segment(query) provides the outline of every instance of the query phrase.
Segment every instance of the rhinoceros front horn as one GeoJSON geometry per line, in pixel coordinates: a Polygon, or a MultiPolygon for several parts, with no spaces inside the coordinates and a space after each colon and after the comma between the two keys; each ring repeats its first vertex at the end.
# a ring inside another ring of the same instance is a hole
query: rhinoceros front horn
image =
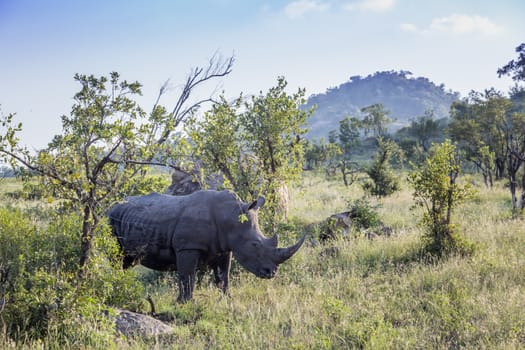
{"type": "Polygon", "coordinates": [[[304,236],[294,245],[286,248],[277,248],[276,251],[276,263],[279,264],[283,263],[285,261],[295,254],[305,241],[306,235],[302,235],[304,236]]]}

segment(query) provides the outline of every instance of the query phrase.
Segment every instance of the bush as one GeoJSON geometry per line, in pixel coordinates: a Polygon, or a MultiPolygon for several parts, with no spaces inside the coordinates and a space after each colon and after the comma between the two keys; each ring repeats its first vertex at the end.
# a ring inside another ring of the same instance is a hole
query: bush
{"type": "Polygon", "coordinates": [[[350,209],[352,214],[352,221],[358,229],[364,229],[375,228],[381,225],[381,221],[378,213],[370,204],[366,199],[357,199],[357,200],[349,202],[350,209]]]}
{"type": "Polygon", "coordinates": [[[413,196],[415,201],[415,207],[422,208],[424,212],[421,224],[426,232],[424,238],[429,252],[439,255],[450,252],[468,250],[470,245],[462,239],[452,223],[451,219],[453,211],[459,204],[471,196],[473,192],[469,184],[460,185],[457,180],[461,170],[460,159],[454,145],[447,141],[438,145],[433,145],[430,155],[422,166],[409,174],[408,180],[414,188],[413,196]]]}
{"type": "Polygon", "coordinates": [[[380,138],[379,137],[378,142],[379,147],[372,164],[366,171],[370,179],[371,180],[364,183],[363,188],[366,192],[379,197],[384,197],[392,194],[400,189],[399,180],[395,175],[390,163],[392,157],[396,155],[402,159],[404,156],[400,148],[393,141],[380,138]]]}
{"type": "Polygon", "coordinates": [[[113,239],[107,226],[103,226],[94,243],[94,255],[90,262],[83,279],[78,278],[81,222],[77,215],[57,216],[48,209],[47,213],[51,219],[48,223],[31,221],[23,210],[0,208],[0,270],[2,274],[0,292],[5,299],[5,308],[2,314],[6,335],[17,343],[36,340],[46,341],[52,339],[56,346],[61,344],[90,346],[89,344],[110,344],[114,339],[113,320],[106,315],[111,312],[111,307],[136,307],[143,293],[142,287],[137,281],[132,271],[123,271],[118,263],[118,243],[113,239]]]}
{"type": "Polygon", "coordinates": [[[378,213],[370,204],[367,199],[356,199],[358,200],[348,202],[349,210],[343,213],[333,215],[324,222],[320,227],[319,239],[322,241],[329,239],[333,239],[339,236],[348,236],[351,234],[354,236],[360,235],[362,230],[371,230],[375,234],[379,233],[380,230],[375,230],[383,225],[378,213]]]}

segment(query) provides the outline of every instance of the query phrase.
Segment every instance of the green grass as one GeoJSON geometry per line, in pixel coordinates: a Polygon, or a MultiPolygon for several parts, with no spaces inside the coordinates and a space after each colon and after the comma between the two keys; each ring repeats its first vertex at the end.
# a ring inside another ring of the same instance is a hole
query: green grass
{"type": "MultiPolygon", "coordinates": [[[[383,221],[394,228],[393,236],[370,240],[360,238],[334,241],[327,244],[305,244],[293,258],[281,266],[277,276],[270,280],[259,279],[235,266],[231,278],[230,297],[224,296],[205,279],[195,292],[193,301],[185,304],[175,304],[177,293],[175,279],[166,277],[145,279],[159,313],[172,320],[175,333],[171,337],[148,341],[140,339],[115,340],[114,348],[235,349],[446,349],[516,349],[525,347],[525,227],[523,219],[511,219],[508,190],[498,183],[495,189],[478,188],[477,195],[455,211],[453,218],[458,230],[476,246],[475,252],[469,256],[455,256],[433,261],[421,255],[421,231],[417,224],[420,213],[408,210],[412,203],[411,190],[405,185],[402,191],[381,200],[370,198],[371,203],[377,207],[383,221]]],[[[307,224],[319,222],[334,213],[345,210],[349,200],[362,197],[363,193],[357,184],[346,189],[340,182],[332,182],[314,174],[307,174],[303,182],[292,189],[290,215],[293,229],[300,230],[307,224]]],[[[0,348],[25,346],[0,338],[0,348]]],[[[47,344],[28,343],[27,348],[39,348],[47,344]]],[[[53,339],[43,341],[52,347],[53,339]]],[[[143,312],[150,309],[144,304],[143,312]]]]}

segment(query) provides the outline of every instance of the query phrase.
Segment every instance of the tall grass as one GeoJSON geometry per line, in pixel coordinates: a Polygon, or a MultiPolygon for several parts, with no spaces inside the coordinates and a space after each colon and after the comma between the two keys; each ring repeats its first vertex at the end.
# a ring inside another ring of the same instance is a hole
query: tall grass
{"type": "MultiPolygon", "coordinates": [[[[394,228],[393,235],[372,240],[361,238],[335,240],[325,244],[306,243],[293,258],[281,266],[277,277],[263,281],[235,266],[231,278],[230,296],[224,296],[205,279],[195,292],[193,301],[183,304],[174,303],[177,294],[175,279],[167,275],[153,275],[145,270],[141,272],[159,313],[173,324],[174,335],[160,339],[115,339],[115,348],[236,349],[457,349],[516,349],[525,347],[525,229],[522,219],[510,217],[510,203],[506,189],[499,185],[494,189],[478,188],[477,196],[455,211],[453,218],[459,231],[477,247],[471,256],[452,256],[439,260],[431,260],[422,255],[421,231],[417,224],[419,213],[411,211],[411,190],[405,186],[402,191],[381,200],[370,198],[386,224],[394,228]]],[[[308,174],[302,183],[292,188],[291,209],[292,228],[298,236],[307,224],[316,223],[337,212],[345,210],[349,200],[360,198],[363,194],[359,186],[344,187],[341,183],[327,180],[321,176],[308,174]]],[[[0,338],[0,347],[18,347],[5,338],[0,338]]]]}

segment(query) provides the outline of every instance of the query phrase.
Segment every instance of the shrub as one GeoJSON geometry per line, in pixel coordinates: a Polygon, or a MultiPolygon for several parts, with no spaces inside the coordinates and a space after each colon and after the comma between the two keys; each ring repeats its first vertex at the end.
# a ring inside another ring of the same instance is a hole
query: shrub
{"type": "Polygon", "coordinates": [[[393,141],[380,138],[378,140],[378,150],[375,156],[372,164],[366,171],[371,180],[364,183],[363,187],[366,192],[379,197],[385,197],[399,190],[399,179],[396,177],[390,164],[391,158],[395,155],[401,158],[403,155],[401,149],[393,141]]]}
{"type": "Polygon", "coordinates": [[[424,212],[421,223],[424,227],[428,250],[432,253],[440,254],[453,251],[470,250],[469,245],[465,240],[459,238],[459,233],[454,232],[454,226],[451,221],[452,210],[471,195],[472,191],[469,184],[462,185],[458,184],[458,177],[461,171],[460,160],[454,145],[447,141],[439,145],[434,145],[431,150],[431,154],[420,168],[410,173],[408,179],[414,188],[415,207],[423,208],[424,212]]]}
{"type": "Polygon", "coordinates": [[[357,236],[363,230],[376,229],[382,225],[378,212],[371,206],[368,200],[364,199],[357,199],[357,200],[349,202],[349,210],[343,213],[333,215],[320,225],[319,239],[323,241],[336,238],[338,236],[348,236],[352,233],[357,236]]]}
{"type": "Polygon", "coordinates": [[[375,228],[381,225],[381,221],[378,213],[370,204],[370,202],[365,199],[357,199],[357,200],[349,202],[350,209],[352,214],[352,221],[358,229],[364,229],[375,228]]]}
{"type": "Polygon", "coordinates": [[[17,343],[35,340],[45,341],[51,339],[57,344],[80,345],[87,346],[94,343],[99,345],[112,343],[114,336],[113,320],[105,315],[111,312],[111,307],[135,307],[141,298],[142,288],[131,271],[122,271],[118,263],[118,244],[111,236],[107,225],[103,225],[94,243],[94,255],[87,268],[84,278],[78,278],[79,266],[79,239],[81,220],[75,215],[57,216],[48,209],[49,223],[31,221],[23,210],[0,208],[0,268],[2,272],[0,291],[0,298],[5,298],[5,308],[2,314],[6,334],[17,343]]]}

